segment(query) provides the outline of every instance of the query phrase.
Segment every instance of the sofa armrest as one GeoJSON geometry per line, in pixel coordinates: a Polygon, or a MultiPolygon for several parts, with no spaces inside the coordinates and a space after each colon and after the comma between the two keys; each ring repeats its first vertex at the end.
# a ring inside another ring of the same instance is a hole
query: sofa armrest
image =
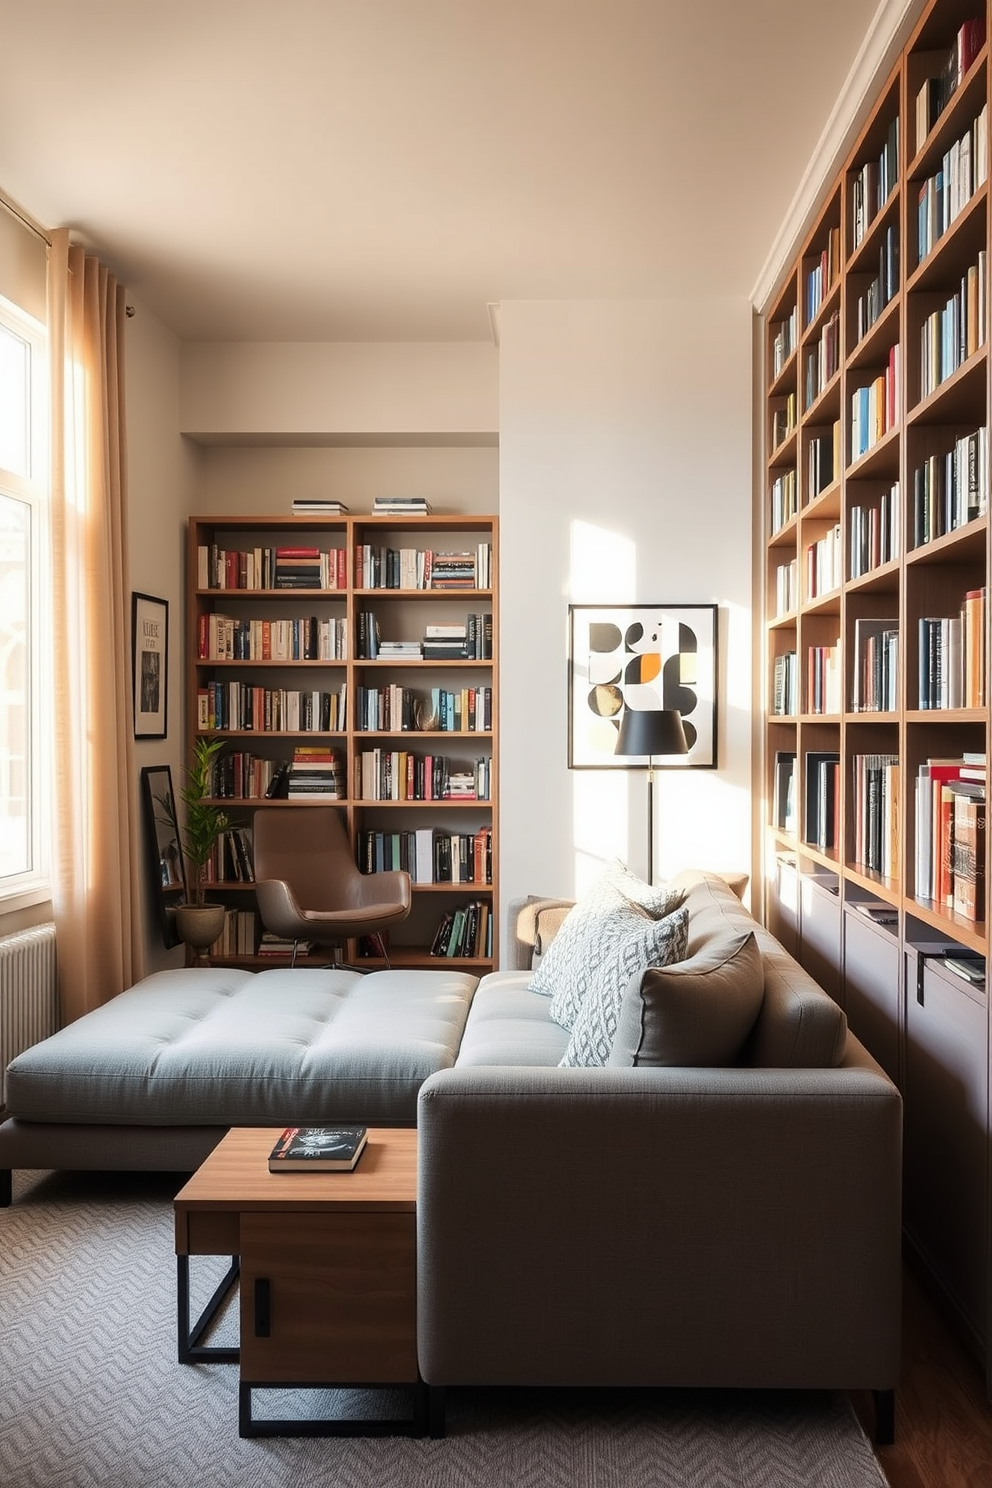
{"type": "Polygon", "coordinates": [[[898,1376],[901,1291],[901,1099],[895,1087],[858,1045],[845,1066],[835,1070],[454,1068],[429,1077],[419,1097],[418,1324],[420,1369],[428,1383],[630,1384],[891,1389],[898,1376]]]}

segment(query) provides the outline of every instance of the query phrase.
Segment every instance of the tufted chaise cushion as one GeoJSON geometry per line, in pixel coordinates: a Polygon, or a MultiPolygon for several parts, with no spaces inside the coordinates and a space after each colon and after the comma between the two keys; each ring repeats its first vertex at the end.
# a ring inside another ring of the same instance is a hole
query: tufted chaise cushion
{"type": "Polygon", "coordinates": [[[368,975],[332,968],[272,969],[257,973],[214,967],[158,972],[19,1056],[8,1066],[7,1113],[27,1121],[157,1125],[309,1123],[349,1120],[386,1125],[415,1122],[418,1089],[428,1075],[454,1063],[477,978],[454,971],[379,971],[368,975]]]}

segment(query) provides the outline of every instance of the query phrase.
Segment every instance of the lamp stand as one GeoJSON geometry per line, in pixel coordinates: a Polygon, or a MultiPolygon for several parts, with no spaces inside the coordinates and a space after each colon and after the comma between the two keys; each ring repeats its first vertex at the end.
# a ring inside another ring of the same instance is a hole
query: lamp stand
{"type": "Polygon", "coordinates": [[[654,774],[653,757],[649,756],[647,777],[648,815],[648,883],[653,886],[654,848],[653,843],[654,801],[654,774]]]}

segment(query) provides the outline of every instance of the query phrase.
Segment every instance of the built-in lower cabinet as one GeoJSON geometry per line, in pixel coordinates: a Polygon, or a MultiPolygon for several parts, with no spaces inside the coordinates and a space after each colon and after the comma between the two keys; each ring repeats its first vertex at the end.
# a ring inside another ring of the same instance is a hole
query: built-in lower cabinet
{"type": "Polygon", "coordinates": [[[850,907],[844,913],[843,1002],[851,1029],[892,1079],[901,1085],[900,1039],[902,987],[900,946],[896,937],[884,928],[868,922],[857,909],[850,907]]]}

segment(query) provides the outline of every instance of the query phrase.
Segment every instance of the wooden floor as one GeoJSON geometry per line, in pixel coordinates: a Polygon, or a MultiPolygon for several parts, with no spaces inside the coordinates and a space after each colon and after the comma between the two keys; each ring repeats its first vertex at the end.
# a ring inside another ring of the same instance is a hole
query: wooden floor
{"type": "MultiPolygon", "coordinates": [[[[992,1483],[992,1406],[987,1397],[983,1370],[961,1343],[914,1269],[904,1265],[903,1351],[901,1381],[896,1396],[896,1442],[890,1447],[875,1447],[876,1455],[891,1488],[984,1488],[992,1483]]],[[[871,1437],[873,1417],[869,1399],[857,1397],[853,1402],[865,1429],[871,1437]]]]}

